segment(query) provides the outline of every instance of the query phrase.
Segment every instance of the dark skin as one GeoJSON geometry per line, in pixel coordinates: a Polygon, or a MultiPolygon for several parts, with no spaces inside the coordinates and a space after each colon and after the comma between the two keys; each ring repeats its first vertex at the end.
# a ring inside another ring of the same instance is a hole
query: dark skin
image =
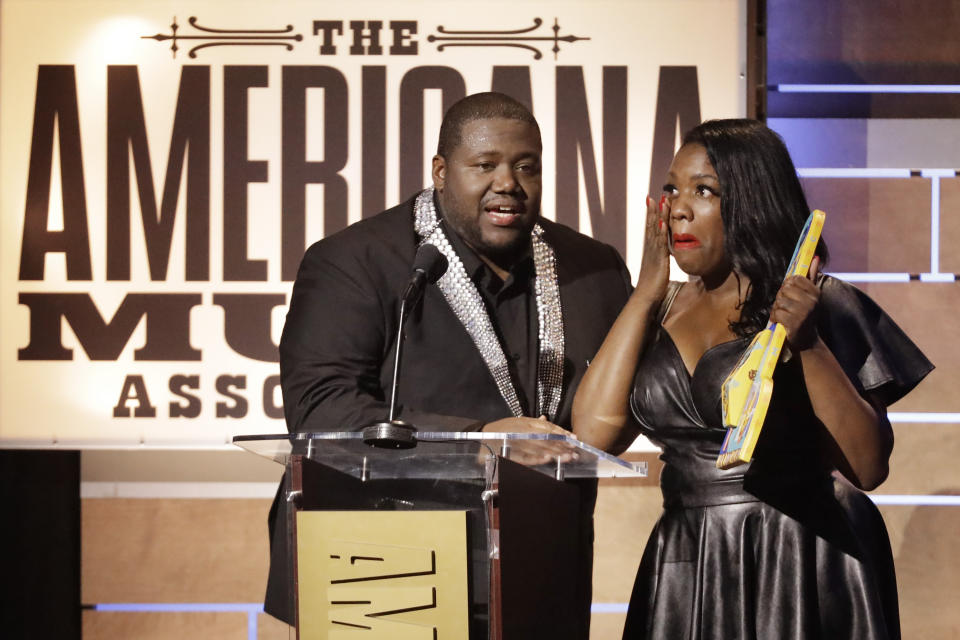
{"type": "MultiPolygon", "coordinates": [[[[637,287],[594,359],[576,394],[573,410],[574,433],[584,442],[619,455],[639,434],[629,420],[628,399],[645,340],[667,288],[670,254],[691,278],[680,291],[663,323],[691,373],[706,350],[735,338],[728,323],[739,317],[738,307],[750,282],[732,269],[723,249],[719,182],[702,145],[683,146],[671,166],[664,196],[659,203],[648,197],[644,252],[637,287]]],[[[799,359],[813,409],[833,441],[827,453],[832,464],[856,486],[870,491],[886,479],[893,437],[884,406],[869,395],[860,394],[818,334],[815,318],[821,290],[815,285],[820,261],[814,258],[808,277],[788,278],[778,292],[770,317],[784,326],[788,348],[799,359]]]]}
{"type": "Polygon", "coordinates": [[[432,175],[438,201],[445,219],[456,232],[501,279],[506,279],[512,266],[529,251],[531,230],[538,220],[542,186],[541,163],[541,143],[538,129],[525,121],[502,118],[489,118],[470,121],[463,124],[459,144],[444,156],[433,156],[432,175]]]}

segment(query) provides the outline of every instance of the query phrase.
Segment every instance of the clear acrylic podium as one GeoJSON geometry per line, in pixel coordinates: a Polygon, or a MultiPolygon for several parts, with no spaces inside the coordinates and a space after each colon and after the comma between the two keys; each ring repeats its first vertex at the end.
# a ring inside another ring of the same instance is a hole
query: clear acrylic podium
{"type": "MultiPolygon", "coordinates": [[[[557,435],[456,432],[418,432],[416,447],[408,449],[384,449],[366,445],[360,432],[235,436],[234,445],[285,465],[286,531],[292,572],[287,595],[297,614],[297,638],[328,637],[327,632],[306,631],[306,603],[331,600],[323,593],[301,593],[303,567],[298,567],[298,512],[308,512],[457,511],[466,514],[466,625],[470,639],[583,639],[584,624],[577,605],[589,591],[591,534],[590,513],[593,506],[594,478],[647,476],[646,463],[629,463],[576,440],[557,435]],[[530,466],[514,462],[525,460],[538,440],[572,446],[575,460],[530,466]]],[[[408,631],[406,626],[389,629],[390,612],[378,611],[347,624],[330,613],[330,637],[367,626],[367,633],[341,636],[353,638],[399,637],[397,629],[408,631]]],[[[444,634],[429,628],[427,637],[444,638],[444,634]]]]}

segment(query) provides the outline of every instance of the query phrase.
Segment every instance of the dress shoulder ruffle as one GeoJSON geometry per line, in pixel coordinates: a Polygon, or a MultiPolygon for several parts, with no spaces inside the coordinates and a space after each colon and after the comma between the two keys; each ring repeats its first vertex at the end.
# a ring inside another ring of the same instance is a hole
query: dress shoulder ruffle
{"type": "Polygon", "coordinates": [[[851,380],[858,382],[863,389],[877,396],[888,406],[906,395],[935,367],[894,321],[868,295],[849,283],[827,276],[821,280],[821,313],[818,319],[818,327],[821,336],[851,380]]]}

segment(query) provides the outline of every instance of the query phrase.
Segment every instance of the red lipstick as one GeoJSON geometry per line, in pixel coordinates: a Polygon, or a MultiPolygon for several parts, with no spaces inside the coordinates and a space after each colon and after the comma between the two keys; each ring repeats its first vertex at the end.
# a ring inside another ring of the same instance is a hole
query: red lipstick
{"type": "Polygon", "coordinates": [[[680,233],[682,234],[673,234],[673,245],[674,249],[690,249],[700,247],[700,241],[693,235],[680,233]]]}

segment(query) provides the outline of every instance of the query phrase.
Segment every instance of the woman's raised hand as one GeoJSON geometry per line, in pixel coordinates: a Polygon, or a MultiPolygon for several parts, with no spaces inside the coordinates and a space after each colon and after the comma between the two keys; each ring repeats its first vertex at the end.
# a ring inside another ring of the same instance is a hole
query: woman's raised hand
{"type": "Polygon", "coordinates": [[[658,304],[664,297],[666,293],[670,269],[668,243],[669,218],[670,204],[664,195],[659,202],[648,196],[646,200],[646,216],[644,246],[640,270],[634,295],[642,296],[651,303],[658,304]]]}
{"type": "Polygon", "coordinates": [[[816,284],[820,259],[818,255],[812,259],[807,276],[793,276],[785,281],[778,292],[771,311],[770,320],[782,324],[786,332],[786,340],[793,351],[802,351],[812,346],[816,341],[818,336],[815,311],[819,301],[820,291],[816,284]]]}

